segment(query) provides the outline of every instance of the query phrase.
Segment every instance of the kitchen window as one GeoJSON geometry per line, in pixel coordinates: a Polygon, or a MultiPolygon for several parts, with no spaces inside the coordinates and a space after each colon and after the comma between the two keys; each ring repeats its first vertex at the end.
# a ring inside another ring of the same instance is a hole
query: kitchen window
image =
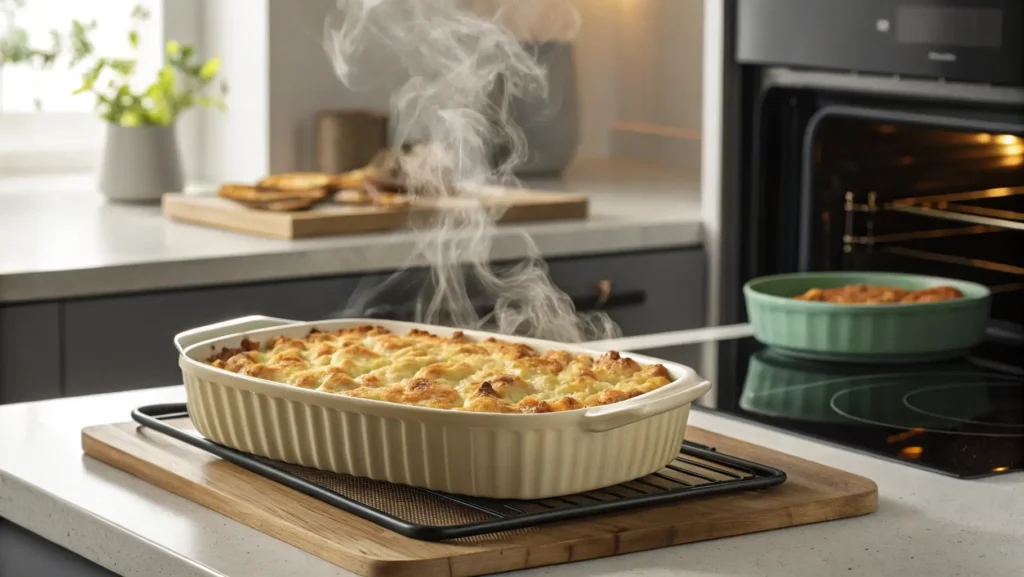
{"type": "MultiPolygon", "coordinates": [[[[75,173],[93,172],[97,166],[105,124],[94,111],[95,98],[89,94],[72,95],[73,90],[79,86],[88,63],[70,67],[66,48],[51,67],[45,69],[20,63],[0,65],[0,174],[75,173]]],[[[47,50],[53,46],[51,31],[56,30],[62,34],[62,45],[67,48],[68,33],[74,20],[96,26],[88,33],[96,54],[106,56],[126,56],[130,54],[128,35],[133,26],[131,15],[137,5],[149,12],[148,19],[135,27],[138,31],[138,76],[141,82],[148,82],[162,63],[164,38],[196,37],[199,23],[198,12],[191,3],[172,0],[105,0],[101,2],[84,2],[80,0],[0,0],[0,38],[8,38],[15,27],[25,31],[30,47],[47,50]],[[192,16],[181,17],[184,11],[192,16]]]]}

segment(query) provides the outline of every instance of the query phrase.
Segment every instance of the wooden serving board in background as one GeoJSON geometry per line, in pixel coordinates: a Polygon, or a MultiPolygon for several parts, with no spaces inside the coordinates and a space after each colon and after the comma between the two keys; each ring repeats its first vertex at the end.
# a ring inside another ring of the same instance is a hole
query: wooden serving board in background
{"type": "MultiPolygon", "coordinates": [[[[388,577],[467,577],[557,564],[862,515],[877,508],[877,486],[869,479],[693,427],[686,432],[689,440],[715,447],[721,452],[775,467],[788,473],[784,484],[761,491],[726,494],[578,520],[560,522],[521,531],[456,541],[433,543],[406,538],[220,459],[184,443],[130,422],[84,428],[81,441],[86,454],[360,575],[388,577]]],[[[169,423],[191,428],[187,418],[169,423]]]]}
{"type": "MultiPolygon", "coordinates": [[[[421,204],[411,208],[391,208],[383,206],[349,206],[325,202],[310,210],[294,212],[274,212],[250,208],[229,200],[213,196],[200,196],[169,193],[162,197],[163,214],[171,219],[218,228],[276,238],[291,239],[319,236],[342,235],[401,229],[406,226],[410,212],[442,210],[443,204],[421,204]]],[[[483,203],[506,207],[498,222],[504,223],[587,218],[588,198],[578,194],[524,190],[509,190],[496,198],[486,197],[483,203]]]]}

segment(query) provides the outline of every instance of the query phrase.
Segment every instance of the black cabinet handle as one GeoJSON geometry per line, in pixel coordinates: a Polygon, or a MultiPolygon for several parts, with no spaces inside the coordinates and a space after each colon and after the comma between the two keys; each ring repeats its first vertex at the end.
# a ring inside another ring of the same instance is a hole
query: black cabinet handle
{"type": "MultiPolygon", "coordinates": [[[[610,281],[599,281],[597,293],[589,295],[572,296],[571,299],[577,312],[583,312],[606,311],[624,307],[645,304],[647,296],[644,290],[630,290],[615,292],[612,288],[610,281]]],[[[406,321],[415,320],[415,308],[405,306],[377,305],[360,312],[356,312],[353,316],[385,320],[406,321]]],[[[474,306],[477,316],[483,317],[493,312],[493,304],[481,303],[474,306]]]]}

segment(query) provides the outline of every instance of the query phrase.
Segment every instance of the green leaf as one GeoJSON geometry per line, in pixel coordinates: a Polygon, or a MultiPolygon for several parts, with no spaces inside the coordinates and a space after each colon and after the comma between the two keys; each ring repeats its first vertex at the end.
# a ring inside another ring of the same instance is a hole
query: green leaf
{"type": "Polygon", "coordinates": [[[219,98],[213,97],[202,96],[197,99],[197,105],[201,107],[210,108],[216,108],[222,111],[226,111],[226,106],[223,100],[219,98]]]}
{"type": "Polygon", "coordinates": [[[135,72],[136,62],[134,59],[111,59],[109,62],[109,66],[115,71],[124,76],[130,76],[135,72]]]}
{"type": "Polygon", "coordinates": [[[181,52],[181,45],[176,41],[172,40],[167,42],[166,47],[166,52],[168,56],[173,57],[178,57],[181,52]]]}
{"type": "Polygon", "coordinates": [[[143,116],[138,111],[130,110],[125,110],[120,118],[119,125],[127,127],[135,127],[141,125],[143,121],[143,116]]]}
{"type": "Polygon", "coordinates": [[[72,21],[71,31],[69,32],[68,39],[71,49],[71,53],[70,66],[73,67],[82,61],[93,53],[94,46],[89,37],[89,32],[95,30],[96,26],[96,22],[92,21],[88,24],[84,24],[80,21],[76,19],[72,21]]]}
{"type": "Polygon", "coordinates": [[[18,64],[31,61],[35,54],[33,50],[29,45],[29,37],[27,32],[24,28],[16,27],[9,29],[6,35],[0,39],[0,64],[18,64]]]}
{"type": "Polygon", "coordinates": [[[138,44],[139,38],[138,32],[133,30],[129,32],[129,40],[130,46],[134,49],[138,48],[138,44]]]}
{"type": "Polygon", "coordinates": [[[176,73],[173,67],[165,66],[158,71],[158,82],[167,95],[173,92],[176,82],[176,73]]]}
{"type": "Polygon", "coordinates": [[[136,4],[133,8],[130,15],[132,19],[144,21],[149,19],[150,13],[148,9],[144,6],[140,4],[136,4]]]}
{"type": "Polygon", "coordinates": [[[88,70],[83,75],[82,85],[78,88],[71,93],[75,95],[83,93],[92,90],[100,74],[107,64],[106,60],[100,59],[88,70]]]}

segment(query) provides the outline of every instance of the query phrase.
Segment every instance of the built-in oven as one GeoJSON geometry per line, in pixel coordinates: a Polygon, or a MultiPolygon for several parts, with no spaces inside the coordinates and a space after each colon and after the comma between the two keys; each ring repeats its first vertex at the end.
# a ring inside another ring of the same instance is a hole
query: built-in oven
{"type": "Polygon", "coordinates": [[[721,93],[711,109],[721,106],[722,143],[711,151],[720,158],[716,178],[722,182],[720,261],[720,325],[746,322],[741,286],[758,276],[803,271],[866,270],[908,272],[975,281],[988,286],[994,295],[987,341],[963,359],[903,366],[817,363],[788,358],[748,338],[717,339],[714,388],[704,407],[961,476],[976,476],[1024,468],[1024,1],[1007,0],[726,0],[722,11],[708,10],[713,20],[723,15],[725,53],[721,78],[704,78],[720,84],[721,93]]]}
{"type": "Polygon", "coordinates": [[[992,322],[994,333],[1020,338],[1024,319],[1024,97],[1024,3],[1017,0],[912,0],[827,1],[815,0],[739,0],[737,13],[735,59],[741,67],[746,126],[741,150],[747,167],[741,187],[741,282],[757,276],[793,271],[874,270],[920,273],[977,281],[990,287],[993,293],[992,322]]]}

